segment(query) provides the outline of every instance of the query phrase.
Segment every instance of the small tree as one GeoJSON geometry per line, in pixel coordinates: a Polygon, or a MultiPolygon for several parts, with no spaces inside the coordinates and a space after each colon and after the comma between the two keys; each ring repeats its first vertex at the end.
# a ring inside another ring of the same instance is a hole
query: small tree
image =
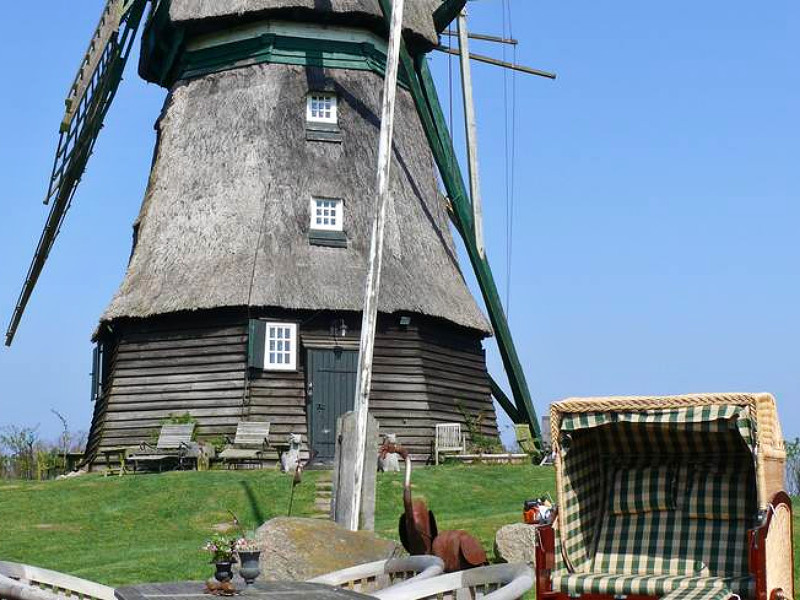
{"type": "Polygon", "coordinates": [[[67,456],[71,443],[71,436],[66,418],[58,411],[51,408],[51,412],[58,418],[62,425],[62,431],[59,437],[57,445],[57,449],[61,457],[61,467],[66,470],[67,456]]]}
{"type": "Polygon", "coordinates": [[[38,427],[23,427],[11,425],[4,428],[0,432],[0,448],[8,457],[9,468],[8,466],[9,476],[33,479],[36,467],[36,457],[34,449],[39,441],[38,432],[38,427]]]}

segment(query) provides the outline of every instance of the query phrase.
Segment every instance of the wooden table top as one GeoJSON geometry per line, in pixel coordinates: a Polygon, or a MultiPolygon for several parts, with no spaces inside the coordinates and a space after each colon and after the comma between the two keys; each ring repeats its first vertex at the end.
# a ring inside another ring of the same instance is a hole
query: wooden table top
{"type": "MultiPolygon", "coordinates": [[[[319,584],[300,582],[265,582],[259,581],[246,588],[242,582],[240,592],[231,598],[248,598],[254,600],[300,600],[306,598],[320,600],[351,600],[371,598],[372,597],[351,591],[319,584]]],[[[151,584],[138,585],[118,588],[115,593],[118,600],[210,600],[218,597],[205,592],[205,582],[179,582],[175,583],[151,584]]]]}

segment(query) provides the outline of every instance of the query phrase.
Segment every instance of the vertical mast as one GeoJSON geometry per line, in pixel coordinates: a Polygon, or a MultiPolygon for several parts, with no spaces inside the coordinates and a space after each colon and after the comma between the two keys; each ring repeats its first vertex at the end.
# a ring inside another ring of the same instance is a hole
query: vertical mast
{"type": "Polygon", "coordinates": [[[485,251],[482,218],[482,200],[481,195],[478,156],[477,127],[474,103],[469,48],[469,37],[467,25],[466,11],[461,11],[458,17],[458,31],[460,51],[460,61],[467,147],[470,188],[473,216],[473,223],[476,245],[481,258],[485,258],[485,251]]]}
{"type": "Polygon", "coordinates": [[[389,196],[389,188],[395,104],[403,19],[404,0],[395,0],[393,4],[383,99],[378,161],[376,209],[373,225],[362,321],[355,400],[357,447],[352,503],[350,529],[354,531],[359,529],[361,506],[361,491],[364,478],[365,446],[367,442],[367,426],[374,348],[383,253],[386,213],[389,196]]]}

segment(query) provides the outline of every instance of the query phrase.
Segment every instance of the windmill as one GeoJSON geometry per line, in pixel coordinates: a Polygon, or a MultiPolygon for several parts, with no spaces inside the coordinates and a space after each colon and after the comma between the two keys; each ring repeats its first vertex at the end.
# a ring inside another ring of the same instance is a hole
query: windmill
{"type": "MultiPolygon", "coordinates": [[[[336,417],[354,407],[363,289],[369,261],[383,78],[387,68],[387,29],[391,0],[108,0],[69,95],[47,196],[50,212],[6,335],[9,346],[75,194],[143,22],[140,76],[170,90],[157,126],[157,144],[147,192],[133,230],[133,247],[127,273],[96,329],[92,392],[95,407],[87,450],[88,461],[99,462],[105,449],[138,445],[167,417],[189,413],[197,422],[201,438],[231,433],[240,420],[270,420],[274,437],[299,432],[322,462],[332,457],[336,417]]],[[[378,301],[370,408],[386,430],[396,433],[417,460],[427,459],[436,422],[477,423],[482,435],[498,437],[492,394],[515,423],[527,424],[534,439],[540,438],[537,418],[482,242],[475,156],[470,152],[472,195],[465,186],[426,58],[439,44],[439,36],[461,13],[467,0],[408,0],[403,23],[381,291],[378,301]],[[462,237],[487,309],[488,322],[468,291],[456,257],[449,222],[462,237]],[[494,332],[513,395],[508,397],[487,373],[482,341],[494,332]]],[[[464,59],[468,63],[466,20],[459,19],[464,59]]]]}

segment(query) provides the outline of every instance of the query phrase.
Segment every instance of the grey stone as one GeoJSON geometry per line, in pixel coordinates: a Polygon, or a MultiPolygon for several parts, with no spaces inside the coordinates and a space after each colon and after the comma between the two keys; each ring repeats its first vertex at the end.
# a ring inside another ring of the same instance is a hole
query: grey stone
{"type": "Polygon", "coordinates": [[[497,559],[509,563],[526,563],[532,566],[535,562],[536,532],[535,527],[521,522],[502,526],[495,536],[494,554],[497,559]]]}
{"type": "Polygon", "coordinates": [[[395,542],[381,538],[370,532],[352,532],[328,520],[300,518],[278,517],[267,522],[258,529],[257,538],[262,552],[260,561],[263,579],[269,581],[300,581],[359,564],[386,559],[402,555],[402,548],[395,542]]]}

